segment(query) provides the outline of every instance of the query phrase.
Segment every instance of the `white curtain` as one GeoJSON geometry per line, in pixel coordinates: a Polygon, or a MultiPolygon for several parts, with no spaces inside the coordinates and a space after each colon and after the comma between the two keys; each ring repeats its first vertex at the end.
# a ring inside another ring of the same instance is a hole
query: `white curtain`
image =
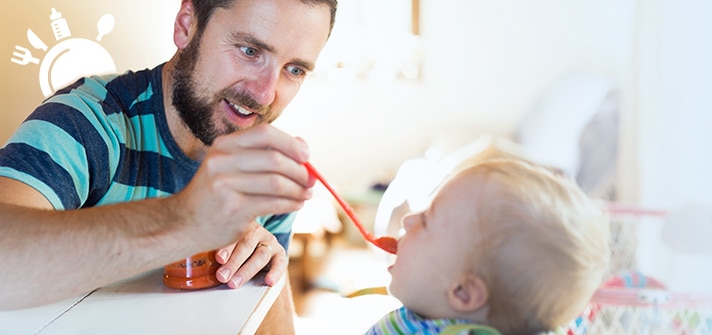
{"type": "Polygon", "coordinates": [[[638,0],[637,5],[631,76],[624,104],[620,166],[620,193],[623,200],[676,212],[693,210],[703,215],[686,215],[684,223],[659,220],[642,221],[640,233],[640,265],[643,270],[664,280],[672,289],[688,291],[712,291],[712,253],[704,252],[704,243],[712,244],[712,219],[704,212],[712,209],[712,144],[712,0],[638,0]],[[707,235],[707,242],[698,237],[707,235]]]}

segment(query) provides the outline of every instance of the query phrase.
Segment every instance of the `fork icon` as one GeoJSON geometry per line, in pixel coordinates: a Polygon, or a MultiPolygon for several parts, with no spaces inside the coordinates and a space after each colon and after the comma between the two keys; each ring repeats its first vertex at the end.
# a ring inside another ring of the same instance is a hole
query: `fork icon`
{"type": "Polygon", "coordinates": [[[23,47],[16,44],[15,49],[19,51],[13,52],[13,56],[19,58],[11,58],[12,62],[22,65],[26,65],[30,63],[39,64],[39,59],[32,56],[31,51],[23,47]]]}

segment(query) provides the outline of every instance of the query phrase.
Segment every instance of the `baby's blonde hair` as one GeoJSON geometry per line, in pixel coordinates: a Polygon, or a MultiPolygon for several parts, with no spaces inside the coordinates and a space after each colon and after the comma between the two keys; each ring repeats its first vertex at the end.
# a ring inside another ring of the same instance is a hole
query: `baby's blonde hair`
{"type": "Polygon", "coordinates": [[[571,321],[581,312],[595,290],[601,283],[608,266],[609,257],[608,240],[609,230],[608,219],[601,207],[580,190],[574,183],[542,167],[512,159],[491,159],[461,170],[460,173],[481,175],[489,192],[483,194],[473,221],[479,234],[476,253],[476,273],[482,277],[489,290],[489,301],[488,322],[504,334],[533,334],[554,329],[571,321]]]}

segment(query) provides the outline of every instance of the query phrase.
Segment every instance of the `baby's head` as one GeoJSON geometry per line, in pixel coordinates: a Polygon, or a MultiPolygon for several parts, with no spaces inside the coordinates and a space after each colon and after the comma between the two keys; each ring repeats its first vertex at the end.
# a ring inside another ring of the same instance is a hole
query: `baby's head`
{"type": "Polygon", "coordinates": [[[398,258],[390,270],[392,277],[390,291],[407,307],[427,318],[461,318],[493,326],[505,334],[531,333],[561,326],[572,320],[583,308],[601,282],[608,265],[608,222],[602,210],[573,183],[543,168],[516,160],[490,160],[460,170],[444,183],[426,211],[407,216],[403,220],[406,233],[399,242],[398,258]]]}

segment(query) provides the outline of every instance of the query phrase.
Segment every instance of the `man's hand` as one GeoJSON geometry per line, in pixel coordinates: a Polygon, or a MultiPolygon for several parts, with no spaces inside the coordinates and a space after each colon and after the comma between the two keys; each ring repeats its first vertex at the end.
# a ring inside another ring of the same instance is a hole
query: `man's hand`
{"type": "MultiPolygon", "coordinates": [[[[187,187],[174,197],[175,203],[172,207],[179,213],[182,223],[181,227],[194,237],[197,250],[207,250],[243,239],[243,235],[250,230],[250,223],[260,216],[297,211],[311,197],[314,181],[302,164],[308,160],[308,151],[306,143],[269,125],[262,125],[217,138],[206,154],[196,174],[187,187]]],[[[239,245],[237,256],[243,263],[255,250],[258,242],[268,243],[272,251],[265,247],[255,253],[255,257],[270,255],[270,259],[280,251],[275,240],[269,241],[265,238],[248,237],[248,241],[253,243],[239,245]]],[[[231,266],[236,268],[236,263],[230,262],[231,266]]],[[[226,257],[231,258],[230,253],[226,257]]]]}
{"type": "Polygon", "coordinates": [[[253,221],[244,235],[239,241],[216,251],[216,259],[222,265],[217,271],[217,277],[220,282],[227,283],[230,288],[238,288],[248,281],[263,269],[270,267],[265,277],[265,283],[270,286],[274,285],[285,272],[288,263],[286,252],[271,233],[253,221]]]}

